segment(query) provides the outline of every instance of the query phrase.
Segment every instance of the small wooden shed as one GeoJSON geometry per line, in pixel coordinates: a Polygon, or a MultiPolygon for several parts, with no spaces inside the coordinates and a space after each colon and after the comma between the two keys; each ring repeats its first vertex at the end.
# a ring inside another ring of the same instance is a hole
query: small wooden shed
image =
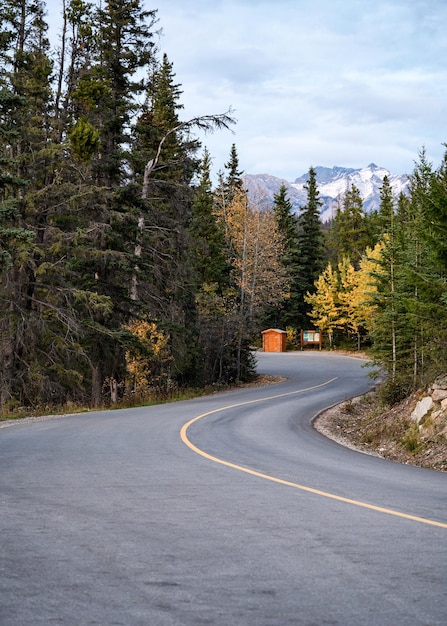
{"type": "Polygon", "coordinates": [[[286,351],[286,331],[278,329],[269,329],[262,331],[262,348],[264,352],[281,352],[286,351]]]}

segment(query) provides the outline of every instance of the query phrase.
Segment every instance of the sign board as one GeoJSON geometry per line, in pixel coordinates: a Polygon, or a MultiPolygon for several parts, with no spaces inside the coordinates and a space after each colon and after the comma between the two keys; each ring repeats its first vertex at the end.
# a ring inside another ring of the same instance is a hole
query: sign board
{"type": "Polygon", "coordinates": [[[312,330],[301,330],[301,348],[302,348],[308,345],[318,345],[321,350],[322,342],[322,336],[320,331],[312,330]]]}

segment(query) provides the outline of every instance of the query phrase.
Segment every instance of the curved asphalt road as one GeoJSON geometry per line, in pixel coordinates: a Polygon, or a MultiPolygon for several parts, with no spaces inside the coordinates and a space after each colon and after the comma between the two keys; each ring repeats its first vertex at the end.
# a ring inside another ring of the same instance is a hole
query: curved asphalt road
{"type": "Polygon", "coordinates": [[[310,421],[321,409],[366,390],[371,384],[361,360],[329,354],[306,352],[259,355],[259,371],[288,376],[284,383],[155,407],[86,414],[0,428],[0,625],[5,626],[51,625],[233,626],[340,625],[434,626],[447,624],[447,474],[392,463],[343,448],[313,431],[310,421]]]}

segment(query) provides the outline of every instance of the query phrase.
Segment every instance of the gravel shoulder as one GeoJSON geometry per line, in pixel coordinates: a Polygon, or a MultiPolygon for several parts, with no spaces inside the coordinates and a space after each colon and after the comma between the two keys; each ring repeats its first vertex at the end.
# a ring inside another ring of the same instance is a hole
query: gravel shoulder
{"type": "Polygon", "coordinates": [[[375,393],[371,392],[365,396],[359,397],[332,407],[319,415],[313,422],[315,429],[325,436],[349,448],[397,462],[447,472],[447,441],[445,426],[434,428],[432,423],[417,426],[411,418],[411,414],[421,396],[421,392],[417,392],[392,408],[379,410],[375,393]]]}

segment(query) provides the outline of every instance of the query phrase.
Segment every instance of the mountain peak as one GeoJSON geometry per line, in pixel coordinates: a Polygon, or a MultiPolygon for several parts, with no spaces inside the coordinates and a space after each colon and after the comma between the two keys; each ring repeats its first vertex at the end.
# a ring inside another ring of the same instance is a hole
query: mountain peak
{"type": "MultiPolygon", "coordinates": [[[[340,199],[348,189],[354,185],[358,188],[362,197],[364,209],[367,213],[380,207],[380,188],[385,175],[390,181],[396,199],[401,192],[406,192],[408,188],[408,176],[391,174],[388,170],[373,163],[363,168],[347,168],[339,166],[328,167],[320,166],[315,167],[317,185],[323,205],[321,209],[321,218],[323,222],[327,221],[332,218],[340,199]]],[[[282,185],[286,186],[289,198],[296,213],[298,214],[307,201],[307,193],[304,187],[309,177],[308,172],[296,178],[293,183],[268,174],[244,175],[244,184],[250,197],[254,201],[261,199],[273,205],[273,198],[282,185]]]]}

